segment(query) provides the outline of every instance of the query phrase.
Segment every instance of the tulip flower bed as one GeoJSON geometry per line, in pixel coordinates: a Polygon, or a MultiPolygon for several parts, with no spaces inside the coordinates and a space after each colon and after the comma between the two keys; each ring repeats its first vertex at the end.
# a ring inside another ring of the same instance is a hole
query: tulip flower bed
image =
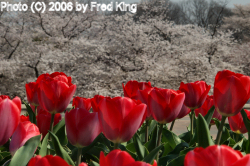
{"type": "Polygon", "coordinates": [[[27,108],[27,114],[20,116],[21,110],[21,101],[19,97],[12,99],[4,95],[0,95],[0,165],[8,166],[80,166],[167,166],[239,166],[250,165],[250,140],[242,134],[247,133],[250,138],[250,111],[242,109],[250,96],[250,77],[227,70],[217,72],[214,83],[213,96],[208,96],[211,86],[202,81],[198,81],[190,83],[181,83],[179,90],[165,89],[158,87],[152,87],[150,82],[144,82],[130,81],[122,85],[125,97],[116,97],[112,98],[97,95],[92,98],[73,97],[76,90],[76,85],[72,84],[71,78],[63,73],[56,72],[51,74],[41,74],[35,82],[26,83],[26,91],[28,102],[24,102],[27,108]],[[190,116],[190,124],[185,133],[178,135],[172,132],[176,118],[180,119],[186,116],[190,116]],[[217,139],[213,139],[210,134],[211,125],[216,125],[218,129],[217,139]],[[73,98],[72,109],[66,112],[66,108],[73,98]],[[225,123],[227,117],[229,124],[225,123]]]}

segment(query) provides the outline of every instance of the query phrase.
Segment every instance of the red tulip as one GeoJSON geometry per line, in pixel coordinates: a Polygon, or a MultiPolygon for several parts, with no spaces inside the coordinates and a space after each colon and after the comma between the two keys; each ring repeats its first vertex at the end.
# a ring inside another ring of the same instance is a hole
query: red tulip
{"type": "Polygon", "coordinates": [[[91,107],[92,105],[93,112],[99,112],[99,104],[102,99],[106,97],[99,95],[95,95],[91,100],[91,107]]]}
{"type": "Polygon", "coordinates": [[[103,134],[110,140],[115,143],[120,143],[129,141],[144,121],[146,117],[146,105],[141,103],[139,105],[138,101],[136,101],[126,97],[119,97],[111,98],[107,97],[100,101],[99,106],[99,118],[102,128],[103,134]]]}
{"type": "Polygon", "coordinates": [[[37,80],[38,83],[39,81],[39,88],[38,94],[39,102],[43,109],[53,114],[62,112],[66,109],[72,98],[74,94],[76,89],[76,85],[72,84],[71,81],[71,77],[67,77],[67,75],[63,73],[55,72],[56,73],[48,74],[44,74],[39,76],[37,80]]]}
{"type": "Polygon", "coordinates": [[[220,114],[224,116],[233,116],[239,113],[240,112],[244,105],[250,97],[250,77],[237,73],[232,72],[228,70],[224,70],[218,72],[215,78],[214,85],[214,90],[213,94],[214,98],[214,103],[215,107],[220,114]]]}
{"type": "Polygon", "coordinates": [[[6,95],[0,95],[0,102],[5,99],[7,98],[10,99],[10,97],[6,95]]]}
{"type": "Polygon", "coordinates": [[[250,156],[248,153],[247,155],[243,157],[231,165],[229,166],[248,166],[250,162],[250,156]]]}
{"type": "Polygon", "coordinates": [[[34,124],[29,121],[24,121],[26,122],[20,122],[17,128],[13,134],[12,137],[10,144],[9,149],[12,155],[14,155],[16,151],[17,150],[26,143],[26,141],[30,139],[30,138],[35,136],[40,135],[40,133],[38,127],[34,124]]]}
{"type": "Polygon", "coordinates": [[[184,166],[230,166],[237,161],[243,157],[243,156],[241,153],[241,152],[234,150],[230,147],[225,145],[217,146],[219,145],[215,145],[205,148],[205,149],[201,147],[195,149],[187,153],[184,160],[184,166]]]}
{"type": "Polygon", "coordinates": [[[82,147],[90,145],[94,140],[101,132],[101,127],[98,118],[98,112],[95,112],[91,113],[87,110],[82,108],[76,108],[68,112],[65,113],[65,122],[67,134],[68,139],[71,144],[77,147],[82,147]]]}
{"type": "MultiPolygon", "coordinates": [[[[210,96],[208,95],[205,101],[201,107],[195,110],[195,114],[197,118],[199,114],[199,113],[203,116],[205,116],[213,105],[214,105],[213,96],[210,96]]],[[[215,108],[212,118],[216,118],[220,120],[222,119],[222,116],[218,113],[216,109],[215,108]]],[[[215,124],[215,123],[212,119],[210,123],[211,125],[215,124]]]]}
{"type": "Polygon", "coordinates": [[[181,110],[185,98],[185,94],[181,92],[172,90],[170,89],[166,89],[154,88],[149,95],[149,102],[148,106],[154,119],[158,122],[162,124],[165,124],[171,122],[176,119],[181,110]]]}
{"type": "MultiPolygon", "coordinates": [[[[145,82],[129,81],[126,85],[122,84],[124,93],[125,98],[126,97],[128,97],[132,99],[139,100],[143,103],[147,105],[148,105],[148,98],[149,94],[153,88],[152,87],[150,82],[145,82]]],[[[151,113],[147,106],[147,118],[149,118],[151,117],[151,113]]]]}
{"type": "Polygon", "coordinates": [[[17,127],[20,121],[21,105],[21,101],[19,97],[16,97],[12,100],[9,99],[9,97],[3,96],[4,95],[0,96],[0,127],[1,125],[0,134],[0,146],[4,145],[9,139],[12,135],[17,127]]]}
{"type": "Polygon", "coordinates": [[[91,98],[86,98],[80,97],[76,96],[78,97],[73,98],[73,101],[72,106],[75,106],[75,108],[82,108],[88,111],[90,110],[91,106],[91,98]]]}
{"type": "Polygon", "coordinates": [[[183,104],[183,105],[180,112],[177,117],[177,119],[180,119],[184,117],[191,112],[191,109],[190,109],[183,104]]]}
{"type": "Polygon", "coordinates": [[[80,166],[87,166],[89,165],[83,162],[78,165],[80,166]]]}
{"type": "Polygon", "coordinates": [[[39,87],[38,86],[38,82],[31,82],[25,85],[27,98],[29,103],[34,106],[38,106],[39,105],[38,94],[39,87]]]}
{"type": "Polygon", "coordinates": [[[155,160],[153,165],[151,165],[149,164],[144,162],[136,161],[125,151],[117,150],[113,150],[105,157],[104,153],[101,150],[100,157],[100,166],[157,166],[157,162],[155,160]]]}
{"type": "Polygon", "coordinates": [[[211,87],[211,85],[207,85],[206,82],[202,81],[198,81],[194,82],[185,84],[182,82],[181,82],[179,90],[185,93],[185,99],[184,104],[191,109],[195,109],[201,107],[203,104],[206,98],[211,87]]]}
{"type": "Polygon", "coordinates": [[[29,116],[27,116],[21,115],[20,118],[20,122],[30,121],[29,118],[29,116]]]}
{"type": "MultiPolygon", "coordinates": [[[[246,133],[247,131],[246,127],[243,121],[243,118],[240,112],[239,113],[233,116],[229,117],[228,116],[228,120],[231,130],[235,132],[235,133],[242,134],[246,133]]],[[[248,118],[250,118],[250,111],[249,111],[245,109],[244,110],[246,113],[248,118]]]]}
{"type": "Polygon", "coordinates": [[[28,166],[70,166],[67,162],[60,157],[58,156],[49,155],[42,157],[38,155],[32,158],[31,159],[28,164],[28,166]]]}
{"type": "MultiPolygon", "coordinates": [[[[50,130],[51,114],[49,112],[41,109],[38,114],[37,117],[37,125],[39,129],[39,130],[42,134],[42,137],[45,137],[48,132],[49,128],[50,130]]],[[[59,123],[60,120],[61,122],[62,116],[61,118],[61,114],[57,113],[54,117],[54,121],[53,126],[54,126],[59,123]]]]}

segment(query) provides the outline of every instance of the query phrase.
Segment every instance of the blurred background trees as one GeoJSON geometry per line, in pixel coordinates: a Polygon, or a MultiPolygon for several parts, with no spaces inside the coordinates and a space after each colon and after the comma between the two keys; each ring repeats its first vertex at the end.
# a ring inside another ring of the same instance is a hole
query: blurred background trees
{"type": "MultiPolygon", "coordinates": [[[[136,15],[128,12],[110,12],[102,13],[89,10],[85,13],[73,11],[69,12],[47,12],[34,14],[30,11],[16,13],[0,12],[0,94],[25,97],[25,83],[34,81],[38,75],[48,72],[61,71],[73,77],[73,81],[77,86],[77,96],[91,97],[97,94],[116,96],[122,94],[121,83],[130,80],[151,81],[153,86],[177,89],[180,83],[200,80],[204,80],[212,85],[215,74],[220,70],[226,69],[250,75],[250,54],[249,30],[250,26],[250,5],[244,6],[237,5],[232,9],[227,7],[227,1],[199,0],[190,0],[177,3],[166,0],[150,0],[139,2],[136,15]]],[[[22,1],[29,4],[29,1],[22,1]]]]}

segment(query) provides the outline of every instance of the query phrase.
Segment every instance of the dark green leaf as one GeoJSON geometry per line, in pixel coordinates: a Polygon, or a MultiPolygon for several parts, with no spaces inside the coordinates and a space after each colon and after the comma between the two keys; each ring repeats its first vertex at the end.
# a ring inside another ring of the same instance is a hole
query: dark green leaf
{"type": "Polygon", "coordinates": [[[82,151],[82,155],[83,155],[89,151],[89,149],[90,149],[95,146],[96,143],[103,138],[103,135],[101,134],[99,134],[92,143],[88,146],[83,148],[82,151]]]}
{"type": "Polygon", "coordinates": [[[181,155],[177,157],[170,161],[167,165],[168,166],[183,166],[184,164],[185,155],[181,155]]]}
{"type": "Polygon", "coordinates": [[[178,136],[180,139],[185,141],[186,142],[190,142],[190,132],[189,131],[184,133],[183,133],[178,136]]]}
{"type": "Polygon", "coordinates": [[[163,145],[161,145],[157,147],[150,152],[143,160],[144,162],[148,163],[152,163],[155,158],[157,154],[163,147],[163,145]]]}
{"type": "Polygon", "coordinates": [[[209,109],[208,113],[204,116],[204,118],[206,121],[208,125],[209,126],[213,115],[215,110],[215,107],[213,106],[209,109]]]}
{"type": "Polygon", "coordinates": [[[35,136],[29,139],[22,147],[17,150],[12,159],[9,166],[26,166],[29,161],[32,157],[37,147],[40,142],[41,138],[41,135],[37,135],[39,136],[35,136]]]}
{"type": "Polygon", "coordinates": [[[62,146],[63,146],[67,145],[68,141],[65,130],[65,125],[64,125],[60,128],[55,132],[54,132],[59,139],[60,142],[62,146]]]}
{"type": "Polygon", "coordinates": [[[21,101],[25,104],[28,114],[29,114],[29,118],[30,122],[31,122],[35,124],[36,124],[36,118],[35,114],[32,109],[29,105],[30,104],[25,103],[27,102],[21,101]]]}
{"type": "Polygon", "coordinates": [[[69,164],[74,166],[75,165],[74,163],[68,154],[63,148],[59,141],[59,140],[56,135],[49,131],[49,132],[51,135],[52,140],[54,147],[55,150],[57,155],[61,157],[69,164]]]}
{"type": "Polygon", "coordinates": [[[134,146],[136,150],[137,154],[139,158],[139,160],[141,160],[145,157],[146,151],[146,149],[142,144],[138,134],[136,132],[133,138],[134,140],[134,146]]]}
{"type": "Polygon", "coordinates": [[[147,144],[147,148],[150,153],[153,149],[155,149],[155,148],[157,145],[158,131],[159,127],[158,129],[158,125],[156,125],[153,132],[150,140],[147,144]]]}
{"type": "Polygon", "coordinates": [[[163,129],[163,133],[162,131],[164,137],[165,137],[167,141],[172,148],[173,150],[176,146],[177,145],[181,143],[181,140],[177,135],[170,131],[166,129],[163,129]]]}
{"type": "Polygon", "coordinates": [[[248,132],[248,140],[250,140],[250,121],[247,116],[246,112],[245,112],[243,108],[241,111],[241,114],[243,118],[243,120],[248,132]]]}

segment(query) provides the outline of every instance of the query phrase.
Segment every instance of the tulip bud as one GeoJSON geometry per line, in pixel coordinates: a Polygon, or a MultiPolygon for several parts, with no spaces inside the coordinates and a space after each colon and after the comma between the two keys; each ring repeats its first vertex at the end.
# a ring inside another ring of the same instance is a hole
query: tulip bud
{"type": "Polygon", "coordinates": [[[88,111],[90,110],[91,106],[91,98],[87,98],[79,97],[78,96],[74,98],[73,99],[72,107],[73,106],[76,108],[82,108],[88,111]]]}
{"type": "Polygon", "coordinates": [[[49,155],[42,157],[40,155],[36,155],[38,156],[33,157],[29,162],[28,166],[70,166],[67,162],[60,157],[58,156],[49,155]]]}
{"type": "MultiPolygon", "coordinates": [[[[188,152],[185,157],[184,162],[184,166],[232,166],[232,165],[236,166],[236,165],[233,164],[243,159],[244,161],[244,158],[240,151],[235,150],[228,146],[224,145],[218,146],[220,145],[214,145],[206,148],[198,147],[193,150],[188,152]]],[[[237,165],[237,166],[242,165],[248,165],[246,164],[250,161],[249,160],[241,164],[237,165]]]]}
{"type": "Polygon", "coordinates": [[[76,85],[72,84],[71,81],[71,77],[67,77],[67,75],[63,73],[55,72],[56,73],[48,74],[43,74],[38,77],[37,82],[39,82],[39,89],[38,93],[39,103],[42,107],[45,110],[53,114],[58,113],[65,111],[73,96],[76,90],[76,85]]]}
{"type": "Polygon", "coordinates": [[[31,82],[25,85],[27,98],[29,103],[34,106],[38,106],[39,104],[38,96],[38,92],[39,88],[38,87],[38,83],[36,82],[31,82]]]}
{"type": "MultiPolygon", "coordinates": [[[[148,98],[149,94],[153,88],[150,82],[145,82],[129,81],[126,85],[122,84],[124,93],[124,96],[127,97],[132,98],[130,99],[140,100],[140,101],[148,106],[148,98]]],[[[151,113],[148,107],[147,108],[147,117],[148,119],[152,119],[151,113]]]]}
{"type": "MultiPolygon", "coordinates": [[[[39,130],[42,134],[42,137],[45,137],[48,132],[48,131],[50,128],[51,117],[52,115],[47,111],[41,109],[38,114],[37,117],[37,125],[39,129],[39,130]]],[[[54,121],[53,126],[54,126],[59,123],[60,120],[61,122],[61,118],[62,120],[61,114],[57,113],[54,117],[54,121]]]]}
{"type": "Polygon", "coordinates": [[[106,97],[99,95],[95,95],[91,100],[91,107],[92,105],[93,112],[99,112],[99,104],[102,99],[106,97]]]}
{"type": "MultiPolygon", "coordinates": [[[[243,118],[240,112],[239,113],[233,116],[228,117],[228,121],[231,129],[232,131],[238,134],[242,134],[247,133],[247,130],[243,120],[243,118]]],[[[249,111],[245,109],[244,110],[246,113],[248,118],[250,118],[250,111],[249,111]]]]}
{"type": "Polygon", "coordinates": [[[120,143],[129,141],[133,136],[142,124],[144,121],[146,117],[146,107],[148,107],[144,104],[139,104],[138,102],[126,97],[116,97],[111,99],[110,97],[105,97],[107,98],[102,99],[99,104],[99,120],[101,124],[103,133],[108,139],[115,143],[120,143]]]}
{"type": "MultiPolygon", "coordinates": [[[[201,107],[195,110],[195,114],[197,118],[199,114],[199,113],[203,116],[205,116],[214,104],[213,97],[214,96],[210,96],[208,95],[205,101],[201,107]]],[[[221,120],[222,118],[222,116],[218,113],[216,109],[215,108],[212,118],[218,118],[216,119],[221,120]]],[[[214,125],[215,123],[212,119],[210,123],[212,125],[214,125]]]]}
{"type": "Polygon", "coordinates": [[[165,89],[155,88],[150,92],[149,97],[149,108],[154,119],[158,122],[162,124],[165,124],[171,122],[176,119],[180,112],[185,98],[185,94],[183,92],[171,90],[172,89],[165,89]]]}
{"type": "Polygon", "coordinates": [[[90,145],[94,140],[101,132],[101,127],[98,118],[98,112],[95,112],[91,113],[88,111],[82,108],[75,108],[70,111],[65,113],[65,122],[67,135],[69,142],[73,145],[77,147],[82,147],[90,145]]]}
{"type": "Polygon", "coordinates": [[[2,95],[1,97],[0,95],[0,124],[1,128],[0,133],[0,146],[4,145],[9,139],[12,135],[16,129],[20,121],[21,105],[21,101],[19,97],[16,97],[12,100],[11,101],[7,95],[7,97],[2,95]]]}
{"type": "Polygon", "coordinates": [[[105,157],[103,152],[100,153],[100,166],[157,166],[157,163],[154,159],[154,163],[153,165],[143,162],[139,161],[135,161],[130,155],[130,154],[125,151],[117,150],[113,150],[105,157]]]}
{"type": "Polygon", "coordinates": [[[187,107],[191,109],[195,109],[201,107],[203,104],[208,94],[211,87],[211,85],[207,85],[206,82],[202,81],[198,81],[194,82],[185,84],[182,82],[181,82],[179,90],[185,93],[185,99],[184,103],[187,107]]]}
{"type": "Polygon", "coordinates": [[[214,85],[214,92],[213,97],[214,95],[214,104],[216,109],[221,115],[226,116],[233,116],[239,113],[247,101],[250,97],[250,77],[237,73],[232,72],[228,70],[224,70],[218,72],[215,78],[214,85]]]}
{"type": "Polygon", "coordinates": [[[30,138],[35,136],[40,135],[40,133],[38,127],[34,124],[29,121],[24,121],[26,122],[20,122],[17,128],[13,134],[12,137],[10,144],[9,149],[12,155],[14,155],[16,151],[17,150],[27,142],[30,138]]]}

